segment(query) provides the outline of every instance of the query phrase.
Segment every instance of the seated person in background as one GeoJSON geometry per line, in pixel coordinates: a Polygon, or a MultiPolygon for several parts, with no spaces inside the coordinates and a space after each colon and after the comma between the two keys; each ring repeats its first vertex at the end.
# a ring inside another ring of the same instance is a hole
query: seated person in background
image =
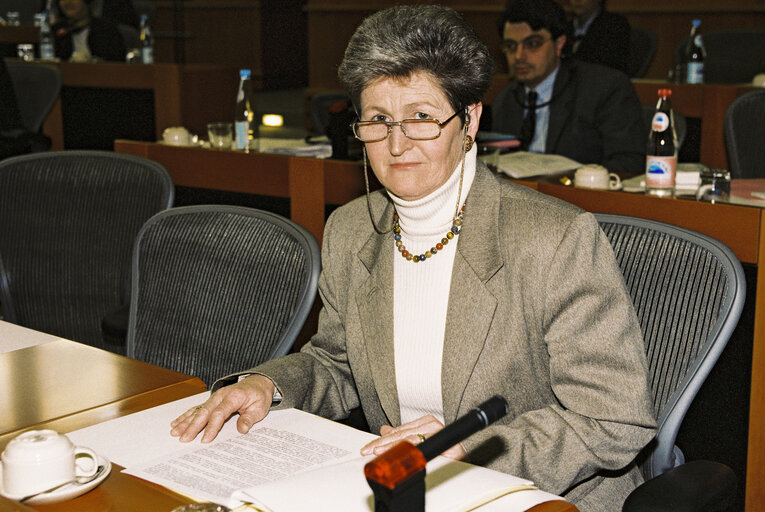
{"type": "Polygon", "coordinates": [[[109,22],[91,15],[90,6],[91,0],[58,0],[58,9],[61,15],[53,27],[55,38],[56,56],[63,60],[81,61],[99,60],[124,62],[126,54],[123,38],[115,25],[109,22]]]}
{"type": "Polygon", "coordinates": [[[300,351],[218,381],[207,403],[190,409],[173,422],[171,434],[188,443],[204,429],[202,442],[212,441],[226,419],[239,412],[237,427],[243,434],[275,408],[294,407],[333,419],[344,419],[359,405],[372,431],[382,436],[361,449],[362,455],[379,454],[402,440],[418,444],[493,394],[504,395],[510,404],[508,416],[447,450],[444,455],[531,479],[544,490],[566,496],[585,512],[617,511],[629,492],[643,480],[633,459],[653,436],[655,426],[642,338],[632,305],[610,245],[594,217],[576,207],[495,176],[478,160],[473,142],[482,112],[481,101],[491,82],[494,64],[487,48],[457,13],[443,6],[398,6],[374,13],[359,26],[349,43],[338,72],[360,119],[353,127],[373,171],[384,187],[333,211],[324,232],[319,294],[323,302],[317,334],[300,351]]]}
{"type": "Polygon", "coordinates": [[[563,9],[553,0],[510,0],[502,18],[503,49],[515,79],[496,96],[492,103],[492,131],[515,135],[521,140],[522,148],[530,151],[563,155],[584,164],[599,164],[615,172],[639,173],[644,171],[647,134],[643,124],[641,106],[631,81],[624,73],[603,66],[562,58],[566,41],[566,21],[563,9]]]}
{"type": "Polygon", "coordinates": [[[126,25],[138,29],[139,27],[139,19],[131,0],[92,0],[91,9],[93,16],[117,25],[126,25]]]}
{"type": "Polygon", "coordinates": [[[0,160],[9,157],[29,153],[33,151],[45,151],[50,147],[51,141],[47,136],[27,130],[23,125],[12,81],[3,58],[0,58],[0,160]]]}
{"type": "Polygon", "coordinates": [[[571,46],[573,56],[581,61],[604,65],[621,71],[626,72],[629,55],[630,37],[630,26],[626,18],[618,14],[607,11],[605,5],[607,0],[570,0],[571,9],[574,15],[569,25],[569,34],[573,39],[571,46]]]}

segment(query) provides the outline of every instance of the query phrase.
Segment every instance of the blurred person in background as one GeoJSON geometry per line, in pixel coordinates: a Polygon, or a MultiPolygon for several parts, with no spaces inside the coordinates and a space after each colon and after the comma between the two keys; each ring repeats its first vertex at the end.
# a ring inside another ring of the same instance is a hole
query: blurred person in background
{"type": "Polygon", "coordinates": [[[607,66],[625,72],[628,64],[631,28],[627,19],[623,16],[606,10],[606,0],[569,0],[570,5],[573,16],[569,24],[569,34],[572,38],[571,47],[572,54],[579,60],[607,66]]]}
{"type": "Polygon", "coordinates": [[[514,135],[520,139],[523,149],[533,152],[563,155],[582,164],[600,164],[614,172],[637,174],[644,171],[647,133],[643,124],[641,106],[633,86],[626,74],[604,66],[582,62],[565,56],[567,24],[563,8],[553,0],[509,0],[501,20],[502,48],[514,79],[494,99],[491,106],[492,131],[514,135]]]}
{"type": "Polygon", "coordinates": [[[59,13],[58,18],[53,26],[55,41],[56,56],[62,60],[69,60],[83,62],[95,60],[114,61],[124,62],[126,54],[125,44],[123,38],[115,24],[100,18],[93,16],[90,7],[92,0],[58,0],[56,5],[59,13]]]}

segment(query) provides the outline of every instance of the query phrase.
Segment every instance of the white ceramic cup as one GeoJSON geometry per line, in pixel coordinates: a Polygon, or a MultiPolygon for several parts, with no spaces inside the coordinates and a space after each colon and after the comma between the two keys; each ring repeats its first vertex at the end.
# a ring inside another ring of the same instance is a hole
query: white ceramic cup
{"type": "Polygon", "coordinates": [[[598,165],[587,165],[581,167],[576,170],[574,178],[574,185],[579,188],[584,188],[610,190],[619,190],[621,187],[621,181],[618,175],[614,173],[609,173],[605,167],[598,165]]]}
{"type": "Polygon", "coordinates": [[[168,127],[163,132],[163,142],[166,144],[180,146],[189,146],[191,143],[191,136],[188,130],[183,127],[168,127]]]}
{"type": "Polygon", "coordinates": [[[9,442],[2,454],[2,476],[3,490],[5,495],[19,498],[44,491],[58,485],[73,481],[77,478],[94,476],[98,470],[98,459],[93,450],[73,445],[67,436],[51,430],[33,430],[22,433],[9,442]]]}

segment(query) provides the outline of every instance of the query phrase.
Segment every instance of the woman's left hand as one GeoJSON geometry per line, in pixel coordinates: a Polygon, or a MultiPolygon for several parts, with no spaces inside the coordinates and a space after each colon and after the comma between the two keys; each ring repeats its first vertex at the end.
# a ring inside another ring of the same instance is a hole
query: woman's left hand
{"type": "MultiPolygon", "coordinates": [[[[419,444],[440,430],[444,428],[443,424],[431,415],[427,415],[413,421],[394,428],[389,426],[383,426],[380,431],[381,437],[365,445],[361,450],[361,455],[379,455],[400,442],[405,440],[415,445],[419,444]]],[[[461,459],[467,454],[461,444],[457,444],[442,453],[443,456],[457,460],[461,459]]]]}

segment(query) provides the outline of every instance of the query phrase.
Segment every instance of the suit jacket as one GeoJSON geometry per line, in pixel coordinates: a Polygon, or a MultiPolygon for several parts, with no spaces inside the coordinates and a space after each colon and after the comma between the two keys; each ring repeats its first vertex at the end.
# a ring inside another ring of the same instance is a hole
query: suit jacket
{"type": "MultiPolygon", "coordinates": [[[[628,20],[623,16],[603,9],[596,17],[580,42],[574,55],[580,61],[604,65],[626,73],[628,64],[630,44],[630,34],[631,30],[628,20]]],[[[573,34],[573,24],[569,23],[569,31],[573,34]]]]}
{"type": "MultiPolygon", "coordinates": [[[[643,122],[641,106],[633,86],[625,74],[603,66],[568,60],[562,60],[553,88],[553,101],[550,105],[550,115],[545,152],[563,155],[584,164],[593,163],[602,165],[614,172],[640,173],[645,171],[645,151],[647,136],[643,122]]],[[[491,107],[492,131],[516,135],[520,133],[523,118],[524,88],[520,82],[512,82],[495,97],[491,107]]]]}
{"type": "MultiPolygon", "coordinates": [[[[87,42],[92,56],[107,61],[124,62],[126,55],[125,43],[116,26],[102,19],[93,17],[91,21],[87,42]]],[[[73,38],[65,21],[57,24],[53,27],[55,38],[56,56],[62,60],[69,60],[73,52],[73,38]]]]}
{"type": "MultiPolygon", "coordinates": [[[[653,436],[655,423],[647,381],[647,368],[640,329],[610,245],[593,216],[569,204],[495,177],[481,164],[470,191],[454,262],[443,351],[442,382],[443,410],[447,424],[496,393],[508,398],[510,414],[463,442],[472,462],[534,480],[542,489],[569,497],[583,512],[619,510],[626,495],[642,480],[632,460],[653,436]]],[[[332,212],[325,230],[319,291],[324,304],[317,333],[301,352],[267,362],[243,373],[260,373],[272,378],[283,397],[278,408],[293,407],[340,420],[360,404],[373,433],[383,425],[401,424],[393,355],[393,270],[394,246],[391,234],[377,235],[370,222],[365,198],[360,198],[332,212]]],[[[377,190],[370,198],[380,226],[391,225],[393,209],[385,193],[377,190]]],[[[235,380],[236,374],[215,385],[235,380]]]]}

